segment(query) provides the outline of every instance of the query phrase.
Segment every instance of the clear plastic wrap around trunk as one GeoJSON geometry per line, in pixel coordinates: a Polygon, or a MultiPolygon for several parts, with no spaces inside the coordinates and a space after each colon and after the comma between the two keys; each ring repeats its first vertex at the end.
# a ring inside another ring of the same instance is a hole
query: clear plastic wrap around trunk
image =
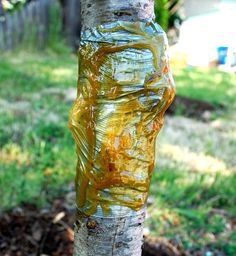
{"type": "Polygon", "coordinates": [[[76,143],[78,159],[76,179],[77,203],[79,210],[87,215],[91,215],[98,211],[98,207],[102,210],[104,215],[108,215],[112,206],[117,205],[128,207],[134,210],[140,210],[146,202],[151,177],[154,165],[155,148],[155,139],[162,126],[164,113],[172,101],[174,96],[173,81],[169,66],[169,61],[167,53],[167,40],[165,34],[159,25],[153,23],[117,21],[101,25],[95,28],[85,30],[82,35],[79,51],[79,67],[78,94],[70,113],[69,125],[76,143]]]}

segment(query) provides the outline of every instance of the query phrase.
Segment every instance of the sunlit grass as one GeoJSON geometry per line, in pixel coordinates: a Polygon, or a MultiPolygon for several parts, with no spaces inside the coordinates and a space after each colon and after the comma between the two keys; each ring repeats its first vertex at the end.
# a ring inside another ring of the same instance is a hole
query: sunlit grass
{"type": "Polygon", "coordinates": [[[61,97],[65,94],[63,90],[69,87],[76,87],[77,73],[77,58],[68,51],[63,52],[59,55],[45,51],[41,53],[33,52],[19,52],[14,54],[6,53],[1,56],[0,69],[0,106],[0,184],[1,209],[7,209],[16,206],[23,202],[29,202],[36,203],[40,205],[45,204],[51,198],[68,190],[68,183],[73,182],[76,159],[74,144],[67,126],[68,115],[71,103],[63,102],[61,97]],[[58,93],[46,93],[49,88],[57,88],[58,93]]]}
{"type": "Polygon", "coordinates": [[[20,165],[26,164],[30,162],[30,158],[29,153],[22,150],[18,144],[13,143],[11,144],[6,144],[0,151],[0,162],[3,164],[9,164],[14,163],[20,165]]]}
{"type": "Polygon", "coordinates": [[[228,175],[232,171],[228,169],[225,162],[219,159],[203,153],[198,153],[189,151],[189,149],[182,146],[178,146],[169,144],[165,144],[161,146],[160,152],[162,155],[162,157],[164,157],[175,163],[175,165],[181,165],[186,169],[191,170],[196,172],[207,173],[215,173],[219,172],[223,175],[228,175]]]}
{"type": "Polygon", "coordinates": [[[155,199],[153,203],[148,209],[149,214],[146,223],[146,227],[149,228],[152,235],[159,235],[173,239],[177,239],[179,244],[183,244],[185,248],[192,249],[199,249],[205,246],[220,249],[229,255],[235,255],[236,251],[236,242],[234,222],[236,208],[235,203],[236,186],[235,188],[236,176],[236,172],[227,177],[219,174],[206,174],[190,173],[184,170],[167,169],[161,170],[154,172],[150,195],[155,199]]]}
{"type": "Polygon", "coordinates": [[[228,107],[235,105],[236,89],[236,78],[235,74],[226,73],[215,68],[206,69],[194,68],[190,67],[181,69],[173,67],[173,71],[176,84],[177,94],[200,100],[203,100],[215,104],[221,104],[228,107]]]}
{"type": "Polygon", "coordinates": [[[225,119],[226,120],[221,119],[206,123],[202,121],[193,120],[188,118],[177,116],[166,117],[165,124],[161,132],[158,137],[157,144],[157,165],[166,168],[175,168],[201,172],[219,172],[225,175],[228,175],[228,173],[236,170],[236,161],[235,157],[236,153],[236,140],[231,136],[236,128],[236,121],[225,119]]]}
{"type": "Polygon", "coordinates": [[[30,93],[34,92],[36,93],[40,90],[44,88],[53,87],[65,88],[69,86],[75,86],[77,78],[77,60],[76,56],[69,52],[62,55],[49,54],[45,53],[40,55],[39,53],[25,53],[18,53],[17,56],[18,57],[7,54],[1,56],[0,69],[0,93],[1,97],[8,99],[18,99],[24,97],[24,93],[30,93]]]}

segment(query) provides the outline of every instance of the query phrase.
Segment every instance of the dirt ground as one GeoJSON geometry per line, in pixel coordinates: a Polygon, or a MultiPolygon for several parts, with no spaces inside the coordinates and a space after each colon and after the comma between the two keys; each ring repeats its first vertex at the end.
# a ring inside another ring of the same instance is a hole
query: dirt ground
{"type": "MultiPolygon", "coordinates": [[[[60,198],[53,201],[51,210],[48,208],[38,209],[34,206],[25,204],[8,212],[5,212],[0,218],[0,255],[5,256],[68,256],[73,254],[73,232],[74,212],[67,207],[64,199],[60,198]]],[[[153,256],[157,255],[164,256],[173,256],[190,255],[177,245],[175,245],[163,238],[148,238],[145,238],[145,242],[143,248],[143,256],[153,256]]]]}

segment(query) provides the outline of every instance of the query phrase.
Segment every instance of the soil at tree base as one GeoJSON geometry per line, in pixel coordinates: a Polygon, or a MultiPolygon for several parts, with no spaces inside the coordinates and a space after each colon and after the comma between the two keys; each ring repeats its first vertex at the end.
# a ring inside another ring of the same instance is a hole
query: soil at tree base
{"type": "MultiPolygon", "coordinates": [[[[57,256],[73,255],[73,231],[74,211],[68,208],[66,201],[62,197],[51,202],[51,207],[39,209],[36,206],[28,204],[24,204],[10,211],[2,213],[0,217],[0,256],[57,256]]],[[[164,238],[156,237],[146,237],[144,243],[142,256],[196,256],[200,256],[199,252],[187,252],[177,244],[164,238]]]]}
{"type": "MultiPolygon", "coordinates": [[[[74,211],[67,209],[65,200],[61,198],[53,201],[51,209],[38,209],[36,206],[28,204],[24,204],[20,207],[18,207],[8,212],[3,213],[0,217],[0,255],[5,256],[38,256],[42,255],[55,256],[73,255],[73,231],[74,211]]],[[[187,254],[182,253],[170,243],[163,239],[158,238],[146,240],[143,252],[143,256],[162,255],[168,256],[187,255],[187,254]]]]}

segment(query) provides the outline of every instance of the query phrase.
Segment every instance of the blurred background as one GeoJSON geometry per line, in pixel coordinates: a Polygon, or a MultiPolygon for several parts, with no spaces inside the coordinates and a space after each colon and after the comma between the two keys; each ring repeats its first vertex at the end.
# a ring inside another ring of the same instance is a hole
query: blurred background
{"type": "MultiPolygon", "coordinates": [[[[166,31],[169,37],[172,68],[176,84],[177,95],[165,118],[165,125],[158,138],[156,148],[157,155],[148,204],[148,212],[145,229],[146,245],[143,255],[165,255],[236,256],[236,72],[236,0],[156,0],[156,20],[166,31]]],[[[0,0],[0,255],[8,256],[41,255],[72,255],[74,204],[74,180],[76,160],[74,143],[67,127],[68,113],[76,94],[77,62],[76,50],[79,44],[80,23],[79,0],[0,0]]]]}

